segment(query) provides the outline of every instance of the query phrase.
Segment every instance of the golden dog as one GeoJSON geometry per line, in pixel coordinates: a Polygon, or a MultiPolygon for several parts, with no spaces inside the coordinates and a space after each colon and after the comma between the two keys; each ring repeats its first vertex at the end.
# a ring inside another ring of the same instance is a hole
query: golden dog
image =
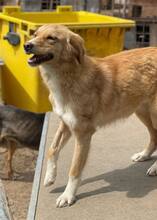
{"type": "Polygon", "coordinates": [[[76,141],[74,153],[69,175],[68,183],[64,192],[57,200],[57,207],[62,207],[66,205],[71,205],[75,200],[75,195],[81,179],[81,174],[85,164],[90,147],[91,138],[98,127],[104,126],[118,119],[126,118],[135,112],[149,130],[150,136],[150,144],[142,152],[138,153],[133,156],[133,161],[142,161],[148,159],[155,150],[157,146],[157,48],[152,48],[136,49],[119,53],[105,58],[93,58],[87,55],[85,51],[83,39],[78,35],[70,30],[66,27],[59,25],[44,25],[35,32],[34,38],[27,42],[24,46],[26,53],[31,54],[35,54],[27,61],[31,66],[35,66],[39,65],[42,77],[48,87],[50,94],[50,99],[53,104],[54,110],[59,116],[61,121],[53,142],[49,149],[48,154],[47,168],[44,185],[48,186],[54,183],[57,172],[57,162],[59,153],[72,134],[75,136],[76,141]]]}

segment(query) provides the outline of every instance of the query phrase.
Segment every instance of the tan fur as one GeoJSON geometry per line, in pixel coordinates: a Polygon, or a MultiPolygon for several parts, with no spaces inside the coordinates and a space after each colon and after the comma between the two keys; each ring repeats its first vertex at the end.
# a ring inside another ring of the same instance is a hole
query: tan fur
{"type": "Polygon", "coordinates": [[[6,144],[8,144],[8,148],[6,158],[6,166],[5,164],[7,177],[8,178],[10,179],[11,178],[13,174],[12,163],[12,158],[16,149],[16,145],[15,142],[11,141],[10,141],[6,144]]]}
{"type": "Polygon", "coordinates": [[[47,158],[48,159],[55,155],[56,154],[58,154],[61,149],[62,146],[66,144],[66,140],[69,139],[70,135],[71,137],[71,134],[67,126],[61,121],[60,126],[59,126],[52,144],[48,151],[47,158]]]}
{"type": "Polygon", "coordinates": [[[47,155],[47,159],[51,158],[56,152],[55,149],[51,148],[49,148],[47,155]]]}
{"type": "MultiPolygon", "coordinates": [[[[85,164],[90,146],[91,137],[97,128],[104,126],[121,118],[126,118],[135,112],[147,127],[150,133],[150,144],[143,152],[141,159],[147,159],[153,153],[157,146],[157,48],[151,48],[136,49],[119,53],[105,58],[96,58],[87,56],[83,43],[83,39],[78,35],[74,33],[64,26],[56,25],[45,25],[38,29],[35,36],[30,42],[34,45],[33,54],[44,54],[53,53],[55,58],[40,65],[41,74],[49,90],[53,97],[54,105],[54,109],[61,119],[62,127],[64,123],[75,136],[76,140],[75,149],[69,176],[79,177],[85,164]],[[49,35],[57,38],[53,41],[46,39],[49,35]]],[[[58,153],[64,144],[60,143],[65,129],[58,129],[55,140],[51,146],[49,156],[54,156],[54,149],[58,153]]],[[[69,135],[67,139],[71,136],[69,135]]]]}

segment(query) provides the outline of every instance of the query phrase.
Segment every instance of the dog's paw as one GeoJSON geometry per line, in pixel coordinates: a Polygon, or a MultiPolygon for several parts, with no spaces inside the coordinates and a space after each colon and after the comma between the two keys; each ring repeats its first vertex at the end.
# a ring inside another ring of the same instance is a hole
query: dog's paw
{"type": "Polygon", "coordinates": [[[64,192],[56,201],[56,207],[58,208],[67,207],[65,206],[70,206],[76,201],[76,197],[70,194],[71,193],[64,192]]]}
{"type": "Polygon", "coordinates": [[[141,162],[147,160],[151,159],[150,158],[150,156],[144,154],[143,150],[142,152],[137,153],[135,154],[131,157],[132,161],[137,162],[141,162]]]}
{"type": "Polygon", "coordinates": [[[55,170],[52,172],[47,171],[45,177],[44,182],[44,186],[47,187],[53,184],[54,184],[54,183],[56,179],[56,171],[55,170]]]}
{"type": "Polygon", "coordinates": [[[157,174],[157,162],[156,162],[148,169],[147,174],[147,175],[152,176],[156,176],[157,174]]]}

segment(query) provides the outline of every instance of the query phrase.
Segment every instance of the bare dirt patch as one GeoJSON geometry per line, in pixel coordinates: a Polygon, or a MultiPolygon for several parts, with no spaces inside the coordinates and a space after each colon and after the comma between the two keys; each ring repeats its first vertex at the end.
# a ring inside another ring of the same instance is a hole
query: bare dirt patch
{"type": "Polygon", "coordinates": [[[5,171],[4,167],[5,161],[5,154],[0,154],[0,178],[2,178],[5,190],[6,190],[6,194],[9,204],[9,208],[12,216],[14,220],[26,220],[28,209],[31,193],[35,169],[38,152],[26,148],[22,148],[17,150],[13,158],[13,165],[15,180],[4,180],[5,176],[5,171]]]}

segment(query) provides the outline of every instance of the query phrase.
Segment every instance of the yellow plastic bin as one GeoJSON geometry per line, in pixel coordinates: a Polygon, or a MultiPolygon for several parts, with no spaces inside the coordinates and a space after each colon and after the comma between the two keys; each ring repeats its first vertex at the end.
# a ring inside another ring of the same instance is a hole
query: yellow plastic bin
{"type": "Polygon", "coordinates": [[[8,6],[3,8],[3,11],[0,15],[0,58],[3,59],[5,65],[1,68],[3,72],[2,76],[4,100],[7,104],[12,104],[20,108],[36,112],[44,112],[50,110],[51,106],[48,100],[48,92],[41,79],[38,68],[32,68],[27,63],[28,56],[24,52],[23,45],[31,36],[38,27],[47,23],[58,23],[66,25],[84,38],[88,54],[101,57],[118,52],[123,49],[124,36],[127,29],[134,26],[134,21],[122,19],[81,11],[72,11],[72,6],[59,6],[56,11],[50,12],[22,12],[19,6],[8,6]]]}
{"type": "Polygon", "coordinates": [[[3,60],[0,59],[0,104],[4,103],[3,96],[3,94],[2,89],[3,91],[2,86],[2,67],[4,64],[3,60]]]}

